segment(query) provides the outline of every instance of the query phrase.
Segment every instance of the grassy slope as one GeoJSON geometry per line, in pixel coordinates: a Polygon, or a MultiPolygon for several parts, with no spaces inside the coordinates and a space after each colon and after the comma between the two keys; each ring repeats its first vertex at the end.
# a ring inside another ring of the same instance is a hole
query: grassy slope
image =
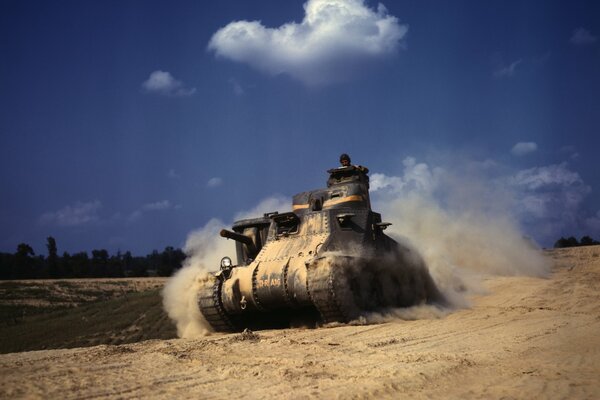
{"type": "Polygon", "coordinates": [[[130,343],[150,339],[163,339],[176,337],[176,329],[163,311],[160,293],[158,289],[127,293],[108,300],[102,299],[72,308],[59,308],[54,310],[44,308],[22,314],[19,318],[5,318],[19,313],[14,307],[3,309],[3,322],[0,326],[0,353],[5,353],[44,349],[81,347],[102,344],[113,344],[130,343]]]}

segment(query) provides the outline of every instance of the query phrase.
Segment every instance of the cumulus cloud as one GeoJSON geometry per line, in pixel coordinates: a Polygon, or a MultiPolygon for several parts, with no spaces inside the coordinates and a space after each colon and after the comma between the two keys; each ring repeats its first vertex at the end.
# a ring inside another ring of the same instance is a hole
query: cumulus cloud
{"type": "Polygon", "coordinates": [[[309,85],[319,85],[346,79],[360,68],[367,61],[384,57],[396,53],[400,45],[400,41],[406,34],[409,26],[400,24],[396,17],[389,15],[385,7],[380,3],[376,10],[368,7],[363,0],[309,0],[304,4],[305,16],[301,23],[291,22],[276,28],[265,27],[260,21],[235,21],[218,30],[209,41],[208,49],[220,57],[247,64],[256,69],[273,75],[286,74],[309,85]]]}
{"type": "Polygon", "coordinates": [[[511,154],[518,156],[522,156],[536,151],[537,149],[537,144],[534,142],[519,142],[515,144],[511,150],[511,154]]]}
{"type": "Polygon", "coordinates": [[[219,186],[223,184],[222,178],[218,177],[212,177],[214,178],[210,178],[207,183],[207,187],[212,188],[218,187],[219,186]]]}
{"type": "Polygon", "coordinates": [[[576,230],[581,220],[580,207],[586,196],[591,192],[591,188],[585,184],[578,173],[570,170],[566,163],[531,168],[519,171],[508,179],[508,183],[515,189],[518,195],[516,209],[523,224],[531,226],[540,238],[550,241],[560,232],[564,230],[576,230]]]}
{"type": "Polygon", "coordinates": [[[517,185],[526,187],[530,190],[535,190],[547,187],[570,187],[583,185],[583,182],[578,173],[573,171],[570,171],[566,163],[552,165],[532,168],[519,171],[513,178],[512,182],[517,185]]]}
{"type": "Polygon", "coordinates": [[[142,88],[148,93],[152,93],[174,97],[186,97],[191,96],[196,92],[196,88],[186,88],[182,82],[174,78],[169,72],[157,70],[151,73],[148,79],[142,83],[142,88]]]}
{"type": "Polygon", "coordinates": [[[169,200],[163,200],[157,202],[144,204],[138,209],[131,213],[129,217],[129,221],[133,221],[138,219],[142,217],[146,213],[150,212],[168,210],[173,208],[173,206],[169,200]]]}
{"type": "Polygon", "coordinates": [[[499,66],[498,68],[494,70],[493,75],[494,77],[498,79],[503,78],[508,78],[513,77],[516,73],[516,72],[518,65],[522,63],[522,59],[520,59],[515,61],[508,65],[499,66]]]}
{"type": "Polygon", "coordinates": [[[44,224],[54,224],[60,226],[65,226],[69,227],[78,226],[94,223],[99,221],[98,211],[103,207],[99,200],[95,200],[90,202],[78,202],[72,205],[68,205],[57,211],[44,213],[40,218],[40,222],[44,224]]]}
{"type": "Polygon", "coordinates": [[[591,32],[586,29],[582,27],[578,27],[580,28],[575,29],[570,39],[570,42],[575,45],[580,46],[589,45],[593,44],[597,41],[597,37],[591,34],[591,32]]]}
{"type": "Polygon", "coordinates": [[[374,192],[397,193],[409,191],[417,191],[423,193],[430,193],[436,186],[440,178],[443,173],[442,169],[435,167],[433,169],[425,163],[418,163],[414,157],[408,157],[403,160],[404,172],[402,176],[389,176],[379,173],[372,173],[370,180],[370,190],[374,192]]]}
{"type": "Polygon", "coordinates": [[[502,216],[516,223],[527,235],[546,245],[551,245],[562,232],[576,232],[585,227],[596,227],[600,216],[589,217],[581,208],[591,189],[576,171],[572,170],[567,163],[563,163],[518,170],[494,161],[475,162],[450,156],[445,156],[436,163],[426,163],[411,157],[406,158],[403,163],[403,172],[398,175],[389,175],[378,173],[371,173],[371,198],[378,207],[384,208],[395,195],[403,199],[409,194],[428,201],[445,212],[452,209],[454,214],[464,213],[465,217],[471,215],[474,209],[487,215],[502,216]]]}

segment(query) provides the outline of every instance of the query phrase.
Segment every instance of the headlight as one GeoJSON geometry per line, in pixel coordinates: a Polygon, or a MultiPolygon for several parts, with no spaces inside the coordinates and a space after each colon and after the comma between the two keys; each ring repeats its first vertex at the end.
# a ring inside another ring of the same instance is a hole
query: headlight
{"type": "Polygon", "coordinates": [[[221,270],[223,270],[228,269],[232,267],[232,260],[228,257],[223,257],[221,260],[220,266],[221,270]]]}

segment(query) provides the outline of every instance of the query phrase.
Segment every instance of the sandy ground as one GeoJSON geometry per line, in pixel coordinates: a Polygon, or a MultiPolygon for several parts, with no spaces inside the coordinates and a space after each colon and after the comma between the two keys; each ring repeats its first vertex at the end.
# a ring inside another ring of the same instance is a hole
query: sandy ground
{"type": "Polygon", "coordinates": [[[200,339],[153,340],[134,344],[8,354],[0,355],[0,398],[50,398],[73,399],[108,398],[377,398],[403,398],[592,399],[600,397],[600,246],[552,251],[557,267],[548,279],[525,277],[493,277],[484,282],[490,294],[473,298],[473,308],[454,312],[441,319],[391,322],[375,325],[265,331],[252,334],[215,335],[200,339]]]}

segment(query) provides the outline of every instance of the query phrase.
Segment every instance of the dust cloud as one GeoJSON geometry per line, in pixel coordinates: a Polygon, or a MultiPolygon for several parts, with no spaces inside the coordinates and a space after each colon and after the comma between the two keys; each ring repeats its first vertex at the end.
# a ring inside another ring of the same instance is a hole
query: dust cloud
{"type": "MultiPolygon", "coordinates": [[[[454,162],[445,164],[453,167],[432,166],[409,157],[403,161],[403,173],[399,176],[388,176],[376,173],[371,175],[371,196],[374,210],[381,213],[384,221],[393,223],[386,233],[404,245],[407,250],[405,256],[417,257],[407,263],[417,265],[424,264],[429,273],[424,279],[431,279],[443,297],[443,301],[436,301],[411,307],[390,309],[377,313],[370,313],[352,322],[357,324],[374,323],[398,319],[410,320],[442,317],[456,309],[470,307],[469,296],[486,293],[482,283],[485,277],[503,275],[526,275],[544,277],[549,273],[551,264],[536,243],[526,237],[519,223],[509,188],[476,172],[486,166],[454,162]]],[[[197,296],[199,287],[207,277],[208,271],[217,271],[221,257],[226,255],[234,258],[235,252],[234,242],[219,237],[218,230],[232,225],[215,219],[189,235],[185,248],[188,257],[183,268],[169,281],[164,290],[164,305],[168,314],[176,323],[180,337],[194,337],[208,334],[211,330],[198,311],[197,296]]],[[[266,212],[288,210],[290,201],[278,195],[264,200],[251,210],[237,213],[234,219],[255,218],[266,212]]]]}
{"type": "Polygon", "coordinates": [[[183,268],[176,273],[168,282],[165,286],[162,293],[163,297],[163,305],[168,315],[176,324],[178,336],[182,338],[193,338],[208,335],[211,331],[210,325],[205,320],[200,312],[197,303],[197,295],[202,285],[203,281],[209,278],[208,272],[202,266],[196,265],[191,265],[183,268]]]}
{"type": "Polygon", "coordinates": [[[193,338],[208,335],[212,330],[210,326],[205,320],[200,312],[197,301],[197,296],[202,285],[209,278],[209,271],[214,271],[218,269],[220,258],[226,255],[232,257],[235,253],[233,242],[222,239],[218,233],[225,225],[217,219],[212,219],[202,228],[190,233],[184,247],[187,257],[183,267],[168,281],[163,290],[163,305],[168,315],[176,324],[178,336],[184,338],[193,338]]]}
{"type": "Polygon", "coordinates": [[[402,176],[392,177],[374,173],[374,201],[385,221],[393,223],[387,233],[401,243],[414,248],[423,258],[436,285],[448,302],[447,306],[427,305],[392,310],[367,316],[368,322],[378,322],[392,318],[412,319],[441,317],[456,308],[470,307],[469,296],[486,293],[481,282],[488,276],[525,275],[543,277],[549,274],[551,263],[534,241],[526,237],[511,206],[511,194],[508,188],[495,186],[474,172],[470,174],[463,169],[458,173],[447,168],[433,167],[407,157],[404,161],[404,171],[402,176]]]}
{"type": "MultiPolygon", "coordinates": [[[[178,336],[182,338],[191,338],[209,335],[213,330],[203,317],[198,307],[197,298],[199,290],[207,279],[210,279],[209,272],[218,270],[221,258],[225,256],[235,259],[235,241],[221,238],[218,232],[224,228],[229,228],[233,223],[225,223],[217,219],[212,219],[201,228],[190,233],[186,241],[184,248],[187,257],[182,268],[168,281],[163,290],[163,306],[168,315],[176,324],[178,336]]],[[[274,196],[263,200],[257,206],[250,210],[237,213],[234,219],[254,218],[268,212],[285,210],[290,207],[290,201],[280,196],[274,196]]]]}

